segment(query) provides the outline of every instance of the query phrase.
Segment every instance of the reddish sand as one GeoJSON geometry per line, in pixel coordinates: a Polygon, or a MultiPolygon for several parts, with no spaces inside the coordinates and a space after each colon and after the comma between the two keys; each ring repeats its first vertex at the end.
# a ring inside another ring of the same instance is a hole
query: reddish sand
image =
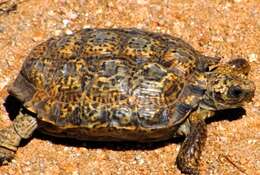
{"type": "MultiPolygon", "coordinates": [[[[260,39],[260,5],[259,0],[217,0],[213,1],[207,0],[189,0],[185,1],[179,0],[97,0],[90,1],[84,0],[21,0],[12,2],[17,3],[17,8],[10,8],[8,13],[1,11],[1,2],[8,2],[0,0],[0,99],[1,105],[7,95],[5,87],[17,74],[26,56],[34,46],[52,36],[64,33],[71,33],[76,30],[87,27],[134,27],[147,30],[167,33],[182,38],[206,55],[222,57],[224,62],[233,57],[241,56],[249,60],[252,67],[250,77],[255,81],[257,88],[254,101],[245,107],[247,114],[240,119],[231,121],[225,120],[217,121],[208,125],[208,138],[203,154],[200,168],[202,173],[206,175],[212,174],[216,175],[221,174],[260,174],[260,148],[259,144],[260,138],[260,117],[260,51],[259,47],[260,39]]],[[[37,135],[25,143],[19,149],[14,160],[6,166],[0,167],[0,174],[7,175],[24,175],[28,174],[61,175],[68,174],[72,175],[99,174],[150,174],[154,175],[165,174],[181,174],[174,164],[180,144],[152,145],[145,146],[140,144],[132,146],[118,143],[118,144],[73,143],[66,144],[66,140],[55,142],[48,137],[37,135]]],[[[0,127],[10,125],[3,104],[0,109],[2,115],[0,127]]],[[[227,113],[226,118],[231,116],[227,113]]]]}

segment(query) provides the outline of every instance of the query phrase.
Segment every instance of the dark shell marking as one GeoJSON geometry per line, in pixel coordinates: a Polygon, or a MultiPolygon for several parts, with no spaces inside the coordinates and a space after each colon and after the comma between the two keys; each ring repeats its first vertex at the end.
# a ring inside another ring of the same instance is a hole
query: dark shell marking
{"type": "MultiPolygon", "coordinates": [[[[216,64],[219,60],[208,59],[197,52],[190,46],[181,40],[167,35],[147,32],[134,29],[85,29],[74,34],[50,39],[33,49],[23,65],[22,70],[16,81],[22,81],[27,82],[26,88],[22,88],[24,96],[20,98],[31,111],[35,112],[45,131],[53,135],[74,137],[80,139],[106,140],[120,139],[144,141],[153,139],[154,141],[168,139],[178,129],[178,125],[186,119],[183,115],[187,115],[197,102],[202,93],[197,85],[184,87],[187,81],[192,81],[193,72],[203,72],[211,65],[216,64]],[[197,91],[197,96],[192,95],[191,91],[197,91]]],[[[202,78],[201,83],[205,83],[202,78]]]]}

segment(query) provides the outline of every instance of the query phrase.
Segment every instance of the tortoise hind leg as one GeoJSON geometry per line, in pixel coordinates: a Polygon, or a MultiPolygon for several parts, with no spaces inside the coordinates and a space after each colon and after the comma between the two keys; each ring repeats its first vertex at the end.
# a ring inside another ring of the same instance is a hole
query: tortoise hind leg
{"type": "Polygon", "coordinates": [[[18,115],[10,126],[6,128],[1,129],[0,132],[0,163],[2,163],[5,161],[10,161],[14,156],[16,150],[19,145],[21,140],[29,138],[30,136],[37,127],[37,120],[33,117],[26,114],[22,114],[18,115]]]}
{"type": "Polygon", "coordinates": [[[191,174],[199,174],[198,166],[199,164],[199,160],[201,153],[201,151],[205,143],[206,137],[206,124],[204,120],[201,120],[197,122],[192,124],[190,133],[189,134],[185,139],[178,154],[176,161],[177,166],[181,171],[182,173],[191,174]]]}

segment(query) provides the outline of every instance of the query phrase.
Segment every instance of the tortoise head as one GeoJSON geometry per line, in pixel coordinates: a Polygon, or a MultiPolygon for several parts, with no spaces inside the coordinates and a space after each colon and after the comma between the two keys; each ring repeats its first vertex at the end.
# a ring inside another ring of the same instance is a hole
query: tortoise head
{"type": "Polygon", "coordinates": [[[254,95],[255,91],[255,85],[252,81],[248,79],[248,74],[250,70],[250,65],[246,60],[241,58],[237,58],[232,60],[225,64],[220,65],[208,73],[207,86],[207,90],[206,95],[202,103],[203,107],[209,109],[220,110],[224,109],[241,107],[245,103],[251,101],[254,95]]]}

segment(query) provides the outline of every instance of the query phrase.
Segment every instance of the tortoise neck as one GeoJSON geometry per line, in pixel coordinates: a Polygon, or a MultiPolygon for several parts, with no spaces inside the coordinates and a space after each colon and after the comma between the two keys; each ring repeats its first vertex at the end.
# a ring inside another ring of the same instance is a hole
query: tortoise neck
{"type": "Polygon", "coordinates": [[[190,82],[188,83],[190,86],[194,86],[198,88],[196,89],[206,90],[207,88],[207,76],[199,72],[195,72],[195,73],[191,75],[191,76],[188,80],[187,82],[190,82]]]}

